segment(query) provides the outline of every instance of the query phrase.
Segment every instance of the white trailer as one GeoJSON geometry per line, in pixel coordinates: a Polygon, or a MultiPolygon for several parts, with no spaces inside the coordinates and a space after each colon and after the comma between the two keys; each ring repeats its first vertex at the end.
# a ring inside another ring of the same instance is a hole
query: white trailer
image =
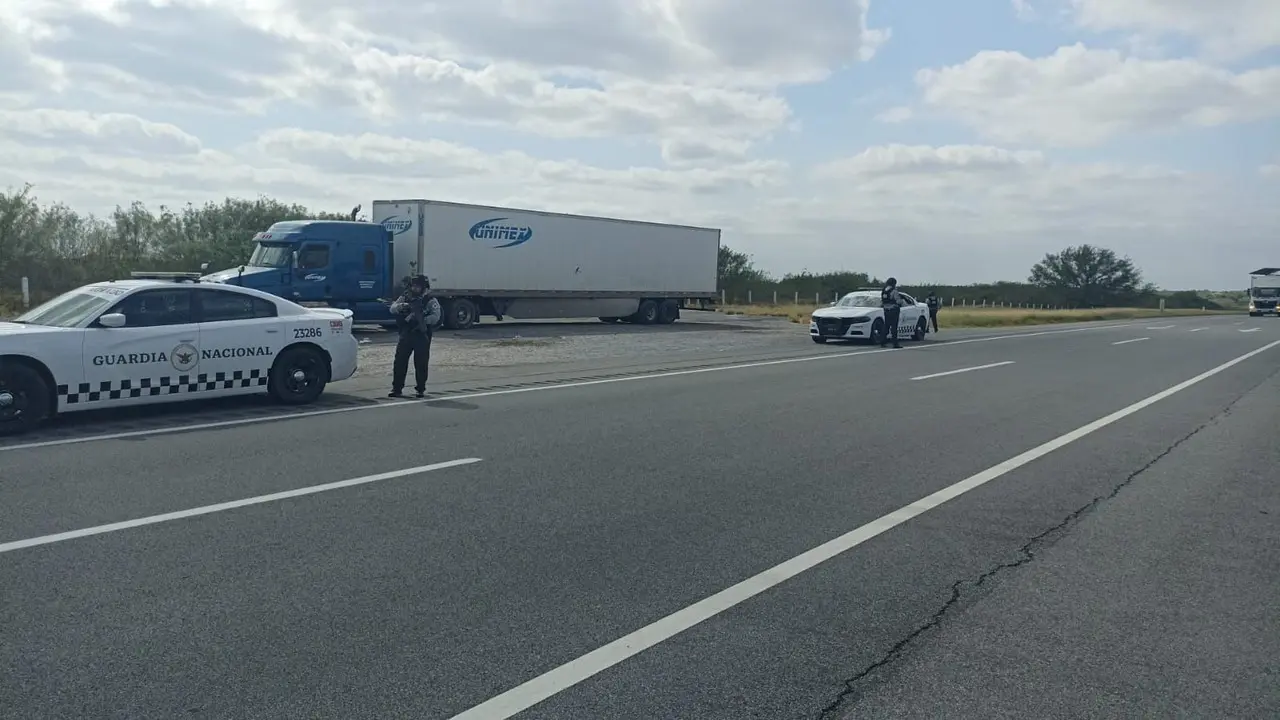
{"type": "Polygon", "coordinates": [[[373,201],[371,220],[389,230],[393,241],[392,259],[398,275],[425,274],[444,308],[445,326],[455,329],[471,327],[482,314],[523,319],[580,318],[597,317],[606,322],[671,323],[678,319],[680,309],[696,302],[704,306],[717,295],[720,230],[716,229],[416,199],[373,201]]]}
{"type": "Polygon", "coordinates": [[[1280,315],[1278,304],[1280,300],[1280,268],[1261,268],[1250,273],[1249,304],[1249,316],[1260,316],[1269,314],[1280,315]]]}

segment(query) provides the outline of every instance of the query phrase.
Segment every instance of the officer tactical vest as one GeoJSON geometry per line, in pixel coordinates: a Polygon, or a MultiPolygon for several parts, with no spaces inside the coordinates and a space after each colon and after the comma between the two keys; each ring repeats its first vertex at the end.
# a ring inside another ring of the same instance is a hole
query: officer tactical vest
{"type": "Polygon", "coordinates": [[[894,288],[887,286],[881,290],[881,299],[883,307],[892,307],[897,305],[894,288]]]}

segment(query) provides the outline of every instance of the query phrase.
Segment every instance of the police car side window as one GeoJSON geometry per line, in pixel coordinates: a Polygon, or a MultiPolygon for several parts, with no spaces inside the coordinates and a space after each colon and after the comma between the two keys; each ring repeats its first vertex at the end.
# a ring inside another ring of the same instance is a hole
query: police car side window
{"type": "Polygon", "coordinates": [[[209,289],[200,291],[201,322],[217,322],[276,317],[277,313],[275,303],[239,293],[209,289]]]}
{"type": "Polygon", "coordinates": [[[153,327],[193,323],[194,319],[191,304],[191,291],[187,289],[159,289],[140,291],[119,302],[104,314],[121,313],[126,316],[126,327],[153,327]]]}

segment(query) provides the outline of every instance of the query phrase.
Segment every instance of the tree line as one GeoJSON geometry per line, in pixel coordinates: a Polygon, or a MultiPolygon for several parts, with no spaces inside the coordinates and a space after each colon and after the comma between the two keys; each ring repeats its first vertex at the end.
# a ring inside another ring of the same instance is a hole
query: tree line
{"type": "MultiPolygon", "coordinates": [[[[349,219],[350,212],[317,211],[265,197],[254,199],[228,197],[221,202],[172,208],[161,205],[154,211],[139,202],[117,208],[105,217],[79,212],[61,203],[41,203],[28,186],[0,193],[0,306],[13,307],[24,277],[28,280],[34,302],[89,282],[128,275],[131,270],[195,271],[204,263],[217,270],[243,263],[252,251],[254,235],[278,221],[308,219],[349,219]]],[[[1033,267],[1027,281],[965,286],[928,286],[941,296],[968,303],[1042,304],[1052,306],[1156,306],[1163,297],[1168,307],[1219,307],[1215,301],[1192,291],[1165,293],[1142,281],[1141,274],[1132,261],[1106,249],[1083,245],[1047,255],[1033,267]]],[[[722,245],[719,260],[719,286],[728,302],[772,302],[775,294],[780,302],[826,300],[837,294],[880,284],[880,279],[861,272],[792,273],[778,279],[757,268],[747,254],[722,245]]],[[[923,295],[927,288],[912,286],[905,277],[903,289],[923,295]]]]}
{"type": "MultiPolygon", "coordinates": [[[[900,290],[922,298],[931,290],[949,304],[1059,307],[1064,308],[1131,307],[1157,308],[1162,300],[1169,309],[1203,308],[1224,309],[1238,303],[1230,293],[1210,293],[1191,290],[1166,291],[1144,281],[1140,270],[1132,260],[1109,249],[1083,244],[1047,254],[1029,270],[1028,280],[966,285],[918,284],[908,277],[900,278],[900,290]]],[[[885,279],[854,271],[815,273],[807,271],[774,277],[755,266],[750,255],[721,246],[718,283],[727,304],[754,303],[827,302],[854,289],[880,287],[885,279]]]]}

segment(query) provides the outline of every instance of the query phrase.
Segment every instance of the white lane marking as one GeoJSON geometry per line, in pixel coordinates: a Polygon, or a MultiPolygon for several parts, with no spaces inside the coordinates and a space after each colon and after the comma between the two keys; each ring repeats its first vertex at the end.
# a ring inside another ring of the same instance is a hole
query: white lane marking
{"type": "Polygon", "coordinates": [[[1005,361],[978,366],[970,367],[948,371],[914,377],[910,379],[916,381],[941,377],[974,371],[1014,364],[1014,361],[1005,361]]]}
{"type": "Polygon", "coordinates": [[[17,550],[170,521],[214,513],[254,505],[413,475],[480,462],[480,458],[465,458],[456,460],[405,469],[264,495],[124,521],[4,543],[0,543],[0,554],[17,550]]]}
{"type": "Polygon", "coordinates": [[[1251,328],[1245,329],[1241,329],[1237,332],[1246,333],[1250,333],[1259,331],[1262,328],[1255,327],[1251,328]]]}
{"type": "Polygon", "coordinates": [[[1208,328],[1202,327],[1198,327],[1200,328],[1194,328],[1189,331],[1191,332],[1198,332],[1204,330],[1208,328]]]}
{"type": "Polygon", "coordinates": [[[627,659],[659,644],[739,604],[926,512],[1184,390],[1255,356],[1280,345],[1280,341],[1275,341],[1067,433],[934,493],[801,554],[562,665],[454,716],[451,720],[505,720],[627,659]]]}
{"type": "Polygon", "coordinates": [[[572,381],[564,383],[489,391],[427,399],[398,401],[359,406],[277,414],[265,416],[96,435],[0,446],[2,452],[171,434],[242,426],[269,422],[385,409],[394,407],[466,400],[513,394],[558,390],[624,382],[649,380],[704,373],[721,372],[761,367],[893,352],[915,351],[949,347],[981,342],[1105,330],[1129,327],[1134,323],[1035,332],[1025,332],[941,342],[898,349],[880,349],[804,356],[766,361],[759,361],[714,367],[641,374],[587,381],[572,381]]]}
{"type": "Polygon", "coordinates": [[[1151,339],[1148,337],[1143,337],[1141,338],[1129,339],[1129,340],[1114,342],[1113,345],[1121,345],[1143,341],[1151,339]]]}
{"type": "Polygon", "coordinates": [[[1162,330],[1169,329],[1174,327],[1174,325],[1164,325],[1160,326],[1149,326],[1144,329],[1151,330],[1162,330]]]}

